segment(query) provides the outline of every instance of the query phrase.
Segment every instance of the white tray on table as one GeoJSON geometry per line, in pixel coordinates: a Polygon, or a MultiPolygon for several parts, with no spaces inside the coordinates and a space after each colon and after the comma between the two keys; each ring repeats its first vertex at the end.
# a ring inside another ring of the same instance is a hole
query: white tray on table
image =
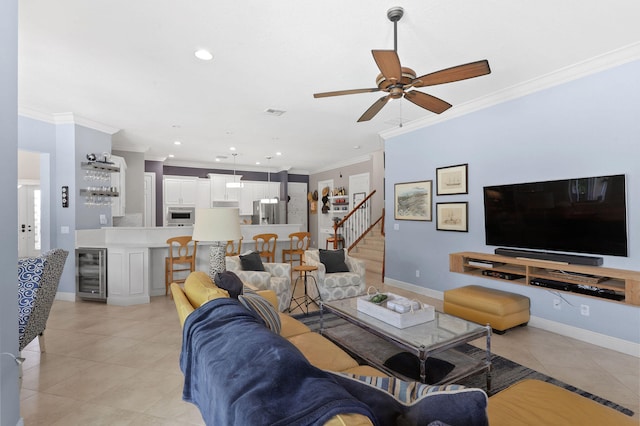
{"type": "Polygon", "coordinates": [[[387,307],[387,301],[400,302],[412,302],[412,300],[393,293],[383,293],[388,296],[386,300],[379,304],[369,301],[373,295],[362,296],[357,299],[357,310],[393,326],[399,328],[405,328],[431,321],[435,319],[435,307],[420,302],[421,308],[402,313],[398,312],[387,307]]]}

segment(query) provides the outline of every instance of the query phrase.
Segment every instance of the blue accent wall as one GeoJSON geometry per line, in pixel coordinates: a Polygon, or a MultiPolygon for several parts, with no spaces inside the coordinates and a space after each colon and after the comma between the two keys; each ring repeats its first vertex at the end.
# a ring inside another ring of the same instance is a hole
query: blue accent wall
{"type": "Polygon", "coordinates": [[[640,342],[640,308],[569,294],[563,295],[568,302],[560,311],[553,309],[553,294],[544,290],[463,275],[449,272],[448,253],[464,251],[492,253],[496,247],[484,245],[483,187],[489,185],[615,174],[627,174],[627,192],[629,257],[604,256],[604,266],[623,269],[640,270],[640,80],[640,60],[627,64],[434,125],[390,138],[385,142],[386,178],[386,278],[440,291],[470,284],[474,284],[527,294],[532,300],[531,312],[534,316],[600,333],[636,343],[640,342]],[[394,183],[433,180],[435,194],[436,168],[468,163],[469,182],[467,195],[433,196],[434,222],[394,221],[394,183]],[[436,231],[435,203],[467,200],[469,204],[469,233],[436,231]],[[581,303],[590,304],[590,317],[580,316],[581,303]],[[416,279],[416,270],[420,270],[420,277],[416,279]]]}

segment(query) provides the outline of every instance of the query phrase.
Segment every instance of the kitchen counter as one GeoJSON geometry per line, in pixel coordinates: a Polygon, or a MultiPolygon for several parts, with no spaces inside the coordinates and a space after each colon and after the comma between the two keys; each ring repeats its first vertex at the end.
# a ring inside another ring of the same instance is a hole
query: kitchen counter
{"type": "MultiPolygon", "coordinates": [[[[98,229],[76,231],[76,248],[107,248],[107,304],[126,305],[149,303],[151,296],[165,295],[164,260],[168,253],[166,240],[173,237],[192,234],[194,228],[190,226],[179,227],[105,227],[98,229]]],[[[289,247],[288,234],[301,231],[302,224],[275,224],[273,225],[240,225],[243,241],[242,252],[254,249],[253,235],[264,233],[277,233],[276,261],[281,261],[281,250],[289,247]]],[[[210,242],[199,242],[196,259],[196,270],[208,271],[210,242]]]]}

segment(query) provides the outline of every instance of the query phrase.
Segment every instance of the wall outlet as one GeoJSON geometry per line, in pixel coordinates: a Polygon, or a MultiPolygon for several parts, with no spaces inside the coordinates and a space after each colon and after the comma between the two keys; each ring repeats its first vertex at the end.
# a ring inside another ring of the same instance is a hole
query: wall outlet
{"type": "Polygon", "coordinates": [[[396,223],[393,225],[393,229],[397,231],[398,229],[399,231],[399,225],[400,224],[396,223]]]}
{"type": "Polygon", "coordinates": [[[561,310],[561,300],[557,298],[554,298],[553,301],[553,305],[554,309],[559,310],[561,310]]]}
{"type": "Polygon", "coordinates": [[[100,224],[102,225],[106,225],[107,223],[107,219],[105,214],[100,214],[99,219],[100,224]]]}
{"type": "Polygon", "coordinates": [[[582,304],[580,308],[580,311],[581,315],[585,316],[589,316],[590,314],[590,309],[589,305],[582,304]]]}
{"type": "Polygon", "coordinates": [[[420,270],[416,270],[416,277],[420,277],[420,270]]]}

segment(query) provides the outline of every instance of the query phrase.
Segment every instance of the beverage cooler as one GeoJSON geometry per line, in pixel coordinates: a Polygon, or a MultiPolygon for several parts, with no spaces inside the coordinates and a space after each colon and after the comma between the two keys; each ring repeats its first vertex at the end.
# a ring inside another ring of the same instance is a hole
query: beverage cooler
{"type": "Polygon", "coordinates": [[[78,298],[90,300],[106,301],[107,297],[107,248],[78,248],[75,253],[76,273],[76,294],[78,298]]]}

